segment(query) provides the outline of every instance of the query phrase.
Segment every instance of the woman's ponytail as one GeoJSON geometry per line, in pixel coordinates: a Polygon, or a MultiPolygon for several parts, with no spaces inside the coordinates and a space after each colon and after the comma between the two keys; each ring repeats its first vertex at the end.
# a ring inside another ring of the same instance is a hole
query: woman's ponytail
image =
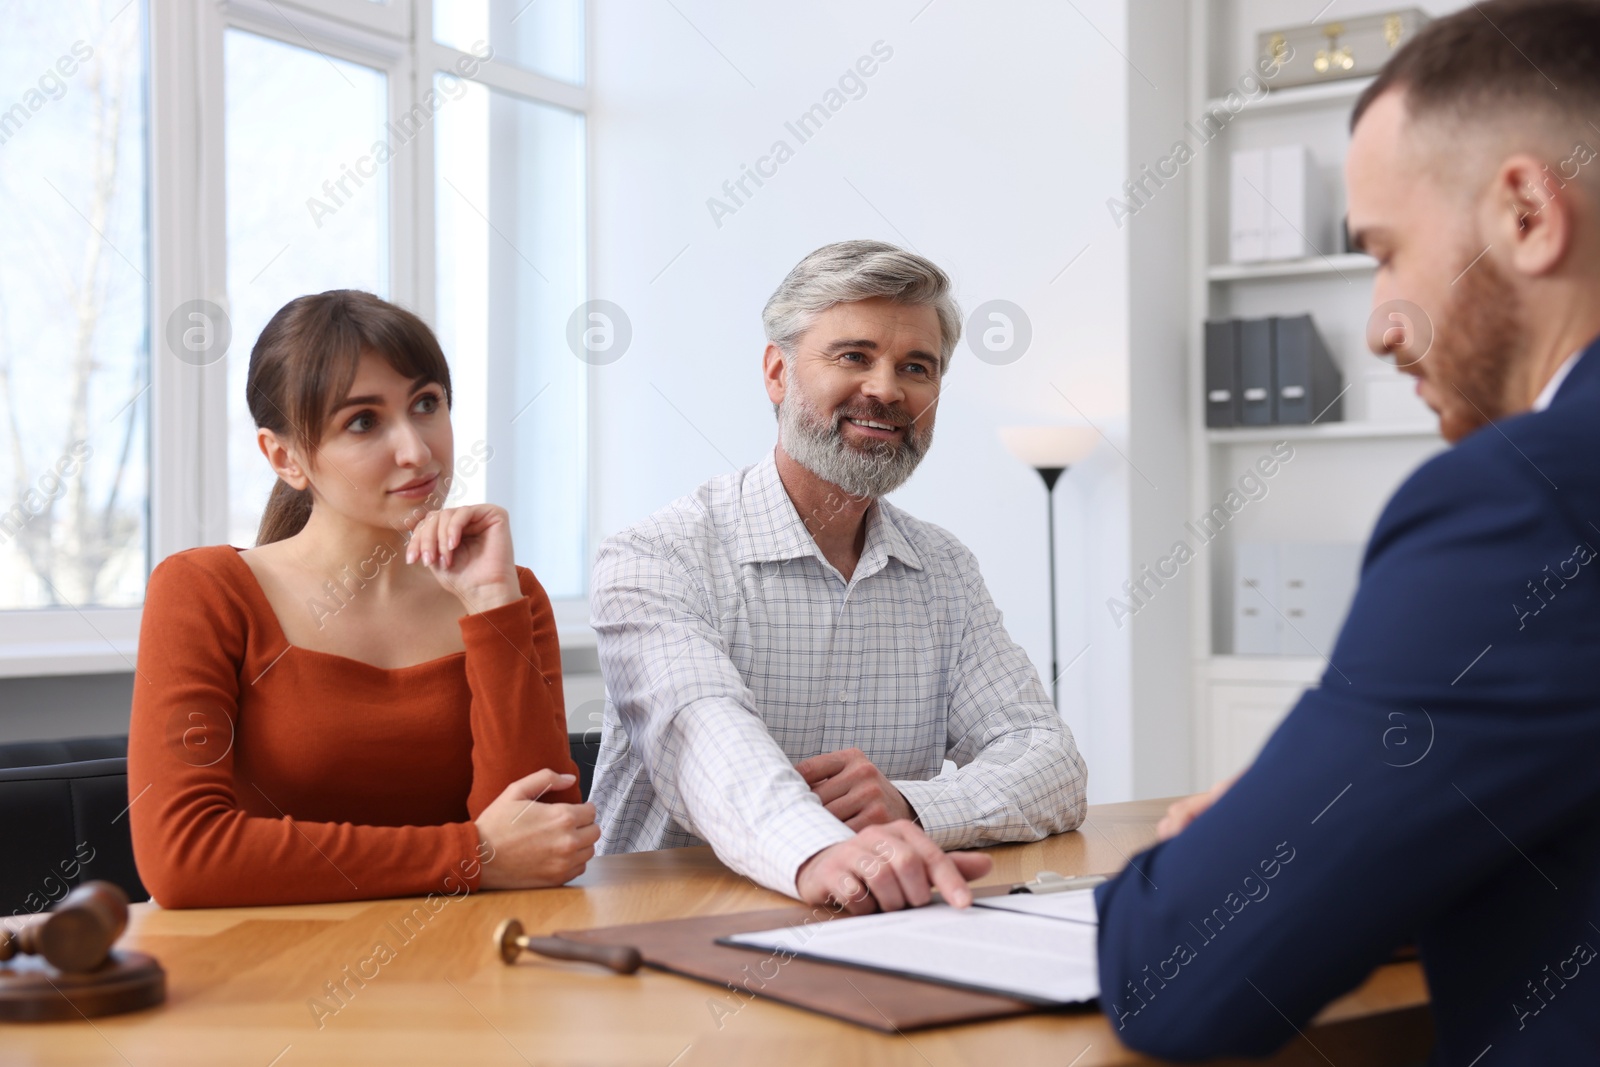
{"type": "Polygon", "coordinates": [[[298,491],[280,479],[274,484],[258,529],[256,545],[263,545],[282,540],[292,536],[303,529],[312,512],[312,494],[309,489],[298,491]]]}

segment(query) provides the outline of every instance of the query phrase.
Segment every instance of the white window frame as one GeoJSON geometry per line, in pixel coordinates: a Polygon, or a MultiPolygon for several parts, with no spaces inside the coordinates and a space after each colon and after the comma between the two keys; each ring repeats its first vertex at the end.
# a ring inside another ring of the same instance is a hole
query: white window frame
{"type": "MultiPolygon", "coordinates": [[[[148,168],[150,287],[148,552],[150,567],[175,552],[228,540],[227,361],[199,369],[164,354],[164,311],[197,297],[227,308],[223,40],[226,29],[237,28],[381,70],[386,74],[390,115],[403,113],[432,86],[435,72],[450,69],[467,54],[432,40],[433,0],[148,0],[148,168]]],[[[136,661],[142,608],[70,607],[0,611],[0,678],[132,672],[136,661]]],[[[432,123],[425,125],[407,165],[391,169],[389,203],[390,296],[434,324],[436,308],[432,123]]],[[[519,97],[589,115],[589,91],[503,62],[472,58],[478,71],[472,80],[519,97]]],[[[587,597],[553,601],[563,647],[592,646],[587,597]]],[[[586,485],[587,530],[593,531],[596,509],[592,463],[586,485]]],[[[594,454],[593,368],[589,368],[589,456],[594,454]]],[[[227,359],[239,359],[252,339],[234,337],[227,359]]],[[[592,223],[585,219],[585,239],[592,237],[592,223]]]]}

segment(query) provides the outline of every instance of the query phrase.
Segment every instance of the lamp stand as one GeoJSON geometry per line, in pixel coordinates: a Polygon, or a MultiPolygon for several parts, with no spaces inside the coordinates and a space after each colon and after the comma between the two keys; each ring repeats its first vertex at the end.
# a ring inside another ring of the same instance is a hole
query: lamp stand
{"type": "Polygon", "coordinates": [[[1056,541],[1054,531],[1054,506],[1053,497],[1055,486],[1067,467],[1035,467],[1047,487],[1047,522],[1050,616],[1051,662],[1052,677],[1051,690],[1053,705],[1059,713],[1059,682],[1060,672],[1058,656],[1056,558],[1056,541]]]}

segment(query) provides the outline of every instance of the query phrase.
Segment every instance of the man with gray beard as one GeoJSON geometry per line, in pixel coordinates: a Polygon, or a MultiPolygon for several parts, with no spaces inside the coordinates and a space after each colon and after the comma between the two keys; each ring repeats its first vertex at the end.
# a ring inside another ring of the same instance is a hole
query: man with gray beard
{"type": "Polygon", "coordinates": [[[971,902],[966,882],[989,871],[988,856],[946,850],[1036,839],[1077,828],[1084,816],[1086,771],[1069,732],[1023,651],[1008,637],[971,553],[946,531],[912,517],[880,499],[908,479],[932,443],[937,399],[961,326],[945,272],[924,258],[876,241],[848,241],[819,248],[792,269],[765,307],[764,383],[778,416],[779,442],[763,462],[716,479],[603,544],[595,566],[592,603],[608,697],[593,795],[602,829],[599,854],[708,843],[729,867],[778,892],[859,912],[927,903],[933,887],[958,906],[971,902]]]}

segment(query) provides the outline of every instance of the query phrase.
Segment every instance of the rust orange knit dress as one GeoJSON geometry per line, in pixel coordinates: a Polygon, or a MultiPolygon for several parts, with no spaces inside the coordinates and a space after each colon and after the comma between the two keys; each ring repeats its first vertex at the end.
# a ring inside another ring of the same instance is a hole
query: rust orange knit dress
{"type": "MultiPolygon", "coordinates": [[[[255,575],[232,546],[215,546],[177,553],[156,567],[148,582],[134,687],[128,761],[131,830],[139,876],[161,906],[184,908],[306,903],[438,893],[458,895],[479,885],[479,836],[472,821],[511,782],[544,767],[576,775],[566,736],[557,635],[549,599],[529,570],[517,568],[524,599],[459,620],[466,651],[393,670],[289,644],[255,575]]],[[[546,799],[578,803],[577,785],[546,799]]]]}

